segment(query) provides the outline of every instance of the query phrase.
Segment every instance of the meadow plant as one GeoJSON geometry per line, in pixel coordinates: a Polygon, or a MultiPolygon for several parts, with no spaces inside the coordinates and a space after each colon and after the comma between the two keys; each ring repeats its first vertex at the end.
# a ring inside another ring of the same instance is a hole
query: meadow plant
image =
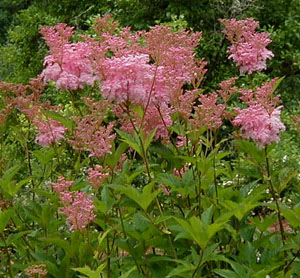
{"type": "Polygon", "coordinates": [[[44,58],[44,69],[38,78],[30,81],[29,85],[0,83],[1,96],[0,209],[0,277],[106,277],[158,278],[167,277],[299,277],[299,228],[300,224],[298,168],[273,166],[272,158],[281,134],[286,128],[280,118],[283,107],[274,92],[282,79],[276,78],[259,86],[247,83],[259,71],[266,69],[266,62],[274,56],[267,47],[271,41],[268,33],[257,33],[258,23],[253,19],[222,19],[227,39],[231,42],[228,51],[242,75],[222,81],[215,92],[204,91],[200,86],[210,66],[195,53],[202,33],[183,30],[174,31],[170,26],[153,26],[147,31],[132,32],[129,27],[121,28],[110,15],[95,19],[96,25],[76,42],[72,42],[74,28],[61,23],[51,27],[42,27],[40,31],[49,49],[49,55],[44,58]]]}

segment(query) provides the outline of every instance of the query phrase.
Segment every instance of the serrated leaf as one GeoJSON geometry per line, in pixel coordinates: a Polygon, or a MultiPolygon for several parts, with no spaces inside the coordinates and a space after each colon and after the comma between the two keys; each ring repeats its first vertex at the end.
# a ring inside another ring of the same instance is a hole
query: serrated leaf
{"type": "Polygon", "coordinates": [[[13,214],[14,210],[15,209],[10,209],[0,212],[0,232],[1,234],[4,230],[9,221],[13,214]]]}
{"type": "Polygon", "coordinates": [[[140,142],[136,134],[135,137],[133,137],[125,132],[117,129],[115,129],[116,131],[122,139],[122,141],[129,145],[132,149],[133,149],[142,157],[144,157],[143,151],[140,145],[140,142]]]}

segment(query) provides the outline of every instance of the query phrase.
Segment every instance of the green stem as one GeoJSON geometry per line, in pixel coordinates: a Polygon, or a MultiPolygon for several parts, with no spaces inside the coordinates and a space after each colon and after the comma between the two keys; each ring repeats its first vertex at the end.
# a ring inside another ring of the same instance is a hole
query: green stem
{"type": "Polygon", "coordinates": [[[125,230],[123,219],[122,213],[120,208],[119,204],[117,204],[120,217],[122,230],[127,244],[129,250],[135,263],[138,270],[138,271],[144,275],[145,275],[145,274],[142,268],[138,263],[131,246],[129,243],[129,240],[127,234],[125,230]]]}
{"type": "Polygon", "coordinates": [[[275,202],[277,210],[277,215],[280,228],[280,231],[283,245],[285,245],[285,233],[284,228],[282,222],[281,216],[281,212],[278,200],[277,195],[274,188],[271,177],[270,172],[269,157],[268,159],[267,145],[265,148],[266,163],[267,171],[267,175],[271,191],[272,196],[275,202]]]}
{"type": "Polygon", "coordinates": [[[201,249],[201,253],[199,262],[194,272],[193,273],[192,278],[194,278],[201,265],[201,263],[203,259],[204,254],[204,250],[201,249]]]}
{"type": "Polygon", "coordinates": [[[4,233],[1,233],[1,236],[4,243],[6,255],[7,255],[7,265],[9,272],[9,276],[12,278],[13,278],[13,275],[11,267],[11,257],[9,253],[8,247],[6,241],[4,233]]]}

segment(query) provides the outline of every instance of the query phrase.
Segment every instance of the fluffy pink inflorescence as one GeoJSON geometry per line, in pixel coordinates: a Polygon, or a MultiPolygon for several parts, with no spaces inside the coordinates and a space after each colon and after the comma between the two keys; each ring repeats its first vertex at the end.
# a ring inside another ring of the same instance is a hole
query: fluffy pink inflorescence
{"type": "Polygon", "coordinates": [[[73,134],[75,139],[67,141],[72,145],[72,147],[77,150],[81,150],[90,152],[90,156],[94,156],[99,158],[104,156],[105,154],[110,153],[110,149],[112,145],[112,142],[116,135],[112,133],[114,129],[114,125],[111,121],[107,126],[102,125],[105,114],[108,107],[107,101],[95,102],[88,98],[83,99],[92,113],[87,115],[82,118],[77,117],[73,117],[73,119],[77,125],[73,134]]]}
{"type": "Polygon", "coordinates": [[[103,168],[101,165],[97,165],[93,168],[89,168],[88,171],[88,180],[91,184],[95,190],[98,190],[101,185],[104,181],[109,175],[110,174],[106,172],[105,173],[103,168]]]}
{"type": "Polygon", "coordinates": [[[53,188],[56,192],[60,194],[62,192],[68,191],[70,187],[71,187],[74,182],[72,181],[67,181],[66,182],[65,177],[59,177],[57,183],[52,182],[51,184],[53,188]]]}
{"type": "Polygon", "coordinates": [[[230,53],[229,59],[233,59],[233,60],[240,69],[240,73],[248,73],[250,74],[254,72],[259,71],[266,69],[266,63],[267,59],[271,59],[275,55],[265,47],[272,42],[269,38],[269,33],[262,32],[260,33],[255,32],[255,29],[258,27],[259,23],[251,18],[245,20],[225,19],[219,20],[224,24],[226,28],[224,32],[226,35],[228,40],[230,40],[232,44],[227,51],[230,53]]]}
{"type": "Polygon", "coordinates": [[[64,138],[64,133],[65,133],[67,129],[59,122],[55,120],[51,119],[47,119],[46,121],[38,120],[33,120],[33,122],[36,126],[38,129],[38,133],[40,133],[40,135],[36,137],[35,142],[39,144],[44,147],[55,143],[64,138]]]}
{"type": "Polygon", "coordinates": [[[279,142],[279,132],[284,131],[285,127],[280,118],[281,106],[274,109],[271,114],[260,104],[255,104],[257,105],[252,105],[245,109],[236,109],[237,114],[238,113],[237,117],[233,121],[234,126],[241,126],[242,136],[247,139],[251,139],[256,142],[257,142],[259,147],[261,148],[268,144],[270,144],[273,142],[279,142]]]}
{"type": "MultiPolygon", "coordinates": [[[[66,192],[66,194],[71,195],[68,193],[72,193],[70,203],[67,203],[65,207],[61,208],[61,210],[67,217],[67,219],[71,226],[70,229],[73,230],[83,230],[89,223],[95,219],[94,208],[93,200],[89,197],[87,196],[85,192],[66,192]]],[[[60,193],[63,194],[65,193],[60,193]]]]}
{"type": "Polygon", "coordinates": [[[59,177],[57,183],[51,183],[55,191],[59,194],[60,200],[63,204],[65,206],[60,209],[67,217],[68,222],[71,225],[70,230],[83,230],[89,223],[95,219],[93,200],[83,192],[73,191],[68,191],[74,182],[75,181],[66,181],[64,177],[59,177]]]}
{"type": "Polygon", "coordinates": [[[219,84],[219,85],[221,89],[216,92],[219,93],[222,98],[225,104],[228,100],[229,100],[232,95],[237,91],[237,87],[234,87],[233,85],[238,78],[237,77],[233,77],[233,78],[224,81],[219,84]]]}
{"type": "Polygon", "coordinates": [[[104,60],[104,65],[105,79],[100,86],[103,96],[111,101],[116,101],[117,103],[130,102],[137,105],[144,105],[148,99],[154,77],[155,70],[154,66],[149,64],[149,56],[144,54],[134,56],[132,55],[125,56],[120,58],[116,57],[104,60]]]}
{"type": "Polygon", "coordinates": [[[222,120],[224,111],[226,106],[223,104],[218,104],[217,102],[218,98],[216,93],[212,93],[208,95],[201,95],[199,96],[199,100],[201,104],[195,107],[195,113],[194,118],[192,121],[193,126],[198,129],[204,126],[208,129],[210,130],[214,130],[218,128],[222,125],[222,120]]]}
{"type": "Polygon", "coordinates": [[[88,44],[83,42],[77,42],[79,43],[65,44],[62,46],[60,55],[50,55],[45,57],[44,64],[45,68],[41,74],[42,79],[43,78],[44,82],[48,82],[52,80],[56,82],[56,89],[73,90],[77,90],[78,88],[82,88],[86,85],[92,85],[101,78],[95,74],[94,66],[91,59],[91,52],[88,44]]]}

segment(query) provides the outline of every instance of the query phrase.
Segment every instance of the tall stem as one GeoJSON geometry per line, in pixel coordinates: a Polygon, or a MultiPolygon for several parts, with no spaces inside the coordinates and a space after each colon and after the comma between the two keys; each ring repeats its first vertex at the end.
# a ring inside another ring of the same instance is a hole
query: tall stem
{"type": "Polygon", "coordinates": [[[1,233],[1,236],[4,243],[6,255],[7,255],[7,265],[9,273],[9,276],[12,278],[13,278],[13,275],[11,267],[11,258],[8,248],[5,237],[4,233],[1,233]]]}
{"type": "Polygon", "coordinates": [[[126,232],[125,229],[123,219],[122,213],[120,207],[118,203],[118,209],[120,217],[122,230],[127,244],[129,250],[135,263],[138,270],[138,271],[144,275],[145,275],[144,271],[140,265],[138,263],[135,256],[131,246],[128,241],[128,237],[126,232]]]}
{"type": "Polygon", "coordinates": [[[265,148],[266,163],[267,171],[267,175],[271,191],[272,196],[276,204],[278,221],[280,226],[280,230],[283,246],[285,243],[285,233],[284,228],[282,223],[280,205],[279,207],[278,197],[275,191],[272,181],[270,173],[270,168],[268,155],[267,146],[265,148]]]}

